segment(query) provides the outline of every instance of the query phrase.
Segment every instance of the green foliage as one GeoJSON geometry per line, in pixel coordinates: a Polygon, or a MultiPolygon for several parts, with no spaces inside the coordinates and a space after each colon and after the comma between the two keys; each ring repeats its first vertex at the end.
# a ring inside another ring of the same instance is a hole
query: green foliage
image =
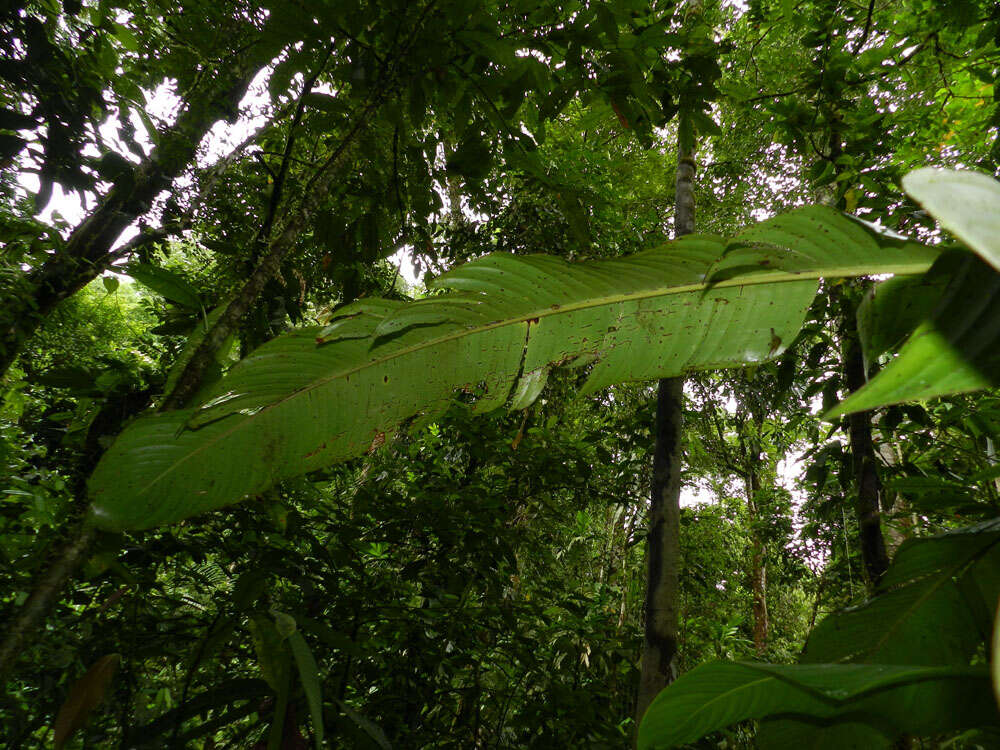
{"type": "Polygon", "coordinates": [[[690,370],[766,359],[779,353],[795,337],[820,277],[872,271],[918,272],[926,268],[935,251],[886,239],[825,209],[804,209],[745,231],[727,244],[721,238],[691,237],[628,259],[571,266],[553,259],[496,255],[459,267],[435,283],[459,291],[405,305],[377,300],[342,309],[326,329],[303,329],[270,342],[240,364],[210,392],[201,408],[148,417],[132,424],[102,460],[90,482],[94,519],[105,528],[145,528],[176,520],[264,491],[275,482],[378,447],[404,421],[421,414],[432,417],[448,405],[456,388],[481,389],[480,411],[503,405],[511,392],[514,409],[533,403],[553,366],[576,362],[593,363],[585,392],[616,382],[674,375],[690,370]],[[225,468],[224,455],[243,455],[247,464],[225,468]]]}
{"type": "Polygon", "coordinates": [[[751,0],[750,4],[603,2],[435,2],[191,3],[26,0],[0,16],[0,621],[12,622],[88,504],[87,478],[107,524],[126,533],[101,535],[43,624],[31,628],[0,700],[0,744],[29,748],[68,738],[66,747],[628,747],[643,616],[642,548],[652,414],[648,386],[608,384],[753,361],[753,366],[688,381],[684,483],[702,502],[682,509],[680,681],[657,702],[653,744],[715,731],[700,746],[875,748],[904,733],[953,747],[997,745],[985,663],[997,679],[997,397],[994,181],[1000,156],[996,8],[979,0],[850,4],[832,0],[751,0]],[[874,392],[865,416],[880,473],[880,524],[895,565],[866,597],[855,508],[858,474],[850,442],[815,416],[848,396],[843,347],[863,285],[837,277],[896,272],[873,286],[858,312],[874,392]],[[697,143],[699,238],[611,262],[575,264],[658,246],[671,234],[675,149],[697,143]],[[828,210],[804,210],[739,232],[737,228],[812,202],[829,204],[933,244],[939,237],[932,219],[980,254],[901,244],[828,210]],[[212,343],[187,410],[157,414],[204,341],[212,343]],[[391,257],[404,247],[433,290],[410,304],[391,257]],[[237,324],[209,334],[233,299],[240,304],[237,324]],[[698,664],[714,657],[743,661],[753,655],[783,664],[698,664]],[[909,171],[930,163],[979,169],[965,172],[909,171]],[[113,681],[87,670],[116,661],[113,681]]]}
{"type": "Polygon", "coordinates": [[[982,228],[981,215],[989,222],[1000,210],[1000,183],[981,175],[970,175],[960,172],[918,171],[907,184],[914,194],[944,226],[955,230],[986,262],[974,257],[942,259],[951,265],[947,272],[948,284],[936,305],[926,314],[896,358],[869,384],[827,414],[830,419],[846,413],[902,402],[982,389],[996,385],[1000,374],[1000,355],[998,321],[992,310],[1000,292],[1000,274],[997,270],[996,248],[990,230],[982,228]]]}
{"type": "MultiPolygon", "coordinates": [[[[824,733],[828,724],[846,721],[859,726],[837,737],[844,747],[890,747],[892,739],[906,731],[930,735],[982,725],[992,719],[997,711],[989,692],[986,668],[954,667],[926,668],[886,665],[774,665],[718,662],[697,667],[660,694],[648,710],[639,733],[639,748],[669,748],[692,742],[706,734],[742,720],[781,717],[786,720],[810,723],[813,732],[824,733]]],[[[788,727],[765,733],[761,748],[781,748],[791,738],[788,727]]]]}

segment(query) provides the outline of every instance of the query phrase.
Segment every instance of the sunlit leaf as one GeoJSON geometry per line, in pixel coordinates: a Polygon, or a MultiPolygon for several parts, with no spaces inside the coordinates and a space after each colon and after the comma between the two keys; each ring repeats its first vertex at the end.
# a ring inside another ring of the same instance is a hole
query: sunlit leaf
{"type": "Polygon", "coordinates": [[[990,176],[978,172],[949,170],[927,167],[907,174],[901,182],[907,193],[923,206],[946,229],[955,235],[989,262],[995,269],[1000,270],[1000,182],[990,176]]]}

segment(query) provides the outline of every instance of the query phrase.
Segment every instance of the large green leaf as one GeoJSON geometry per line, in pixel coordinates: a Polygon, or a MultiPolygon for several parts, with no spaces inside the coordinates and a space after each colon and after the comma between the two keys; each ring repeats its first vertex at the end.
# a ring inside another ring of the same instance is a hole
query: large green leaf
{"type": "Polygon", "coordinates": [[[651,706],[640,727],[640,747],[672,747],[746,719],[765,719],[758,740],[761,748],[887,748],[899,734],[933,735],[963,728],[996,725],[1000,719],[988,690],[988,668],[967,666],[989,634],[994,606],[1000,591],[1000,521],[993,521],[930,538],[911,540],[901,546],[876,595],[864,604],[827,617],[811,634],[803,661],[798,667],[724,663],[699,667],[662,692],[651,706]]]}
{"type": "Polygon", "coordinates": [[[902,179],[903,186],[907,193],[923,206],[946,229],[951,232],[976,251],[996,269],[1000,271],[1000,182],[985,174],[969,171],[947,170],[927,167],[911,172],[902,179]]]}
{"type": "Polygon", "coordinates": [[[125,266],[123,270],[138,282],[176,304],[198,311],[202,309],[201,303],[198,291],[180,274],[171,270],[145,263],[133,262],[125,266]]]}
{"type": "Polygon", "coordinates": [[[689,370],[761,361],[780,353],[795,338],[821,277],[878,273],[922,273],[937,255],[934,250],[876,234],[862,224],[826,208],[805,208],[750,228],[732,240],[694,235],[624,259],[571,264],[551,257],[496,254],[459,267],[439,279],[434,288],[454,291],[409,304],[370,299],[344,309],[326,328],[298,330],[265,344],[217,383],[199,408],[141,418],[132,423],[104,456],[89,483],[95,521],[107,529],[144,528],[170,522],[262,492],[275,482],[367,452],[413,418],[446,410],[457,389],[477,398],[479,411],[498,407],[511,400],[521,408],[538,395],[552,366],[591,364],[586,392],[619,382],[674,376],[689,370]]]}
{"type": "Polygon", "coordinates": [[[857,310],[857,324],[859,337],[866,360],[870,362],[885,353],[897,349],[919,324],[929,317],[941,299],[949,279],[946,269],[939,269],[940,261],[924,276],[896,276],[874,285],[865,295],[857,310]]]}
{"type": "Polygon", "coordinates": [[[833,419],[847,413],[871,409],[885,405],[983,389],[1000,384],[1000,275],[977,257],[966,255],[961,258],[939,305],[932,315],[915,330],[898,355],[874,379],[826,414],[824,418],[833,419]]]}
{"type": "Polygon", "coordinates": [[[875,596],[863,604],[829,615],[811,633],[802,660],[809,663],[858,662],[889,664],[943,665],[968,663],[989,630],[993,609],[1000,591],[1000,522],[992,521],[978,526],[929,538],[908,540],[900,547],[875,596]]]}
{"type": "MultiPolygon", "coordinates": [[[[954,274],[941,302],[934,311],[914,332],[897,357],[870,383],[825,415],[829,420],[847,413],[871,409],[890,404],[978,390],[1000,384],[1000,316],[997,303],[1000,298],[1000,194],[1000,182],[980,173],[926,168],[908,174],[903,181],[904,188],[944,227],[960,238],[986,262],[968,257],[954,274]]],[[[892,337],[900,325],[885,315],[886,324],[880,329],[869,322],[868,338],[892,337]]]]}
{"type": "Polygon", "coordinates": [[[648,709],[640,725],[638,747],[644,750],[676,747],[741,721],[772,717],[795,718],[821,725],[844,721],[869,725],[889,740],[908,729],[919,733],[943,731],[995,721],[996,711],[989,693],[989,677],[986,667],[921,667],[882,665],[776,665],[717,662],[696,667],[660,693],[648,709]]]}

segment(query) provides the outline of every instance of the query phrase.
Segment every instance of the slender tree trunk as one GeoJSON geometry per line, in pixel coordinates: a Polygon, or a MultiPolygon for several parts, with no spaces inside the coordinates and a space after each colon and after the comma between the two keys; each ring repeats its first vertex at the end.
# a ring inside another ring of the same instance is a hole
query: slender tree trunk
{"type": "Polygon", "coordinates": [[[620,630],[625,623],[627,612],[627,604],[630,587],[630,554],[632,537],[639,512],[633,512],[629,519],[628,525],[625,529],[620,560],[621,582],[621,598],[617,626],[616,630],[620,630]]]}
{"type": "MultiPolygon", "coordinates": [[[[751,574],[751,588],[753,600],[753,638],[755,650],[758,657],[762,656],[766,649],[769,632],[769,621],[766,591],[766,548],[757,531],[754,531],[752,543],[751,574]]],[[[761,509],[759,503],[760,484],[758,474],[753,465],[755,456],[751,456],[748,465],[746,488],[748,496],[748,503],[752,516],[752,522],[755,527],[759,525],[761,509]]]]}
{"type": "MultiPolygon", "coordinates": [[[[744,479],[749,511],[751,515],[752,534],[751,580],[753,623],[753,640],[757,656],[761,657],[766,650],[769,633],[769,618],[767,602],[767,594],[766,545],[761,533],[763,508],[761,506],[761,437],[763,430],[764,418],[762,409],[758,405],[751,402],[750,411],[751,419],[749,426],[745,421],[741,425],[740,430],[752,429],[748,442],[741,438],[742,460],[745,467],[744,479]]],[[[773,473],[768,471],[769,477],[773,473]]]]}
{"type": "MultiPolygon", "coordinates": [[[[888,567],[888,555],[881,525],[880,500],[881,488],[872,434],[872,412],[866,411],[849,414],[846,420],[852,462],[852,471],[856,490],[855,513],[859,530],[861,552],[866,578],[870,588],[875,588],[888,567]]],[[[841,339],[841,351],[846,389],[851,393],[855,392],[868,382],[854,318],[854,309],[846,295],[840,299],[843,305],[841,339]]]]}
{"type": "MultiPolygon", "coordinates": [[[[446,178],[446,187],[449,206],[448,223],[449,227],[452,231],[456,231],[463,227],[467,224],[467,220],[463,211],[462,206],[463,185],[461,177],[456,174],[449,174],[446,178]]],[[[446,143],[445,148],[446,153],[453,153],[457,149],[449,147],[446,143]]]]}
{"type": "Polygon", "coordinates": [[[752,585],[754,626],[753,635],[755,651],[758,657],[762,656],[766,650],[769,631],[769,619],[766,595],[766,573],[765,550],[763,544],[756,538],[753,543],[752,572],[752,585]]]}
{"type": "MultiPolygon", "coordinates": [[[[644,639],[636,714],[637,726],[654,697],[676,677],[676,656],[678,651],[680,542],[679,537],[680,513],[679,498],[680,490],[683,378],[660,379],[658,386],[655,437],[647,545],[647,574],[644,639]]],[[[675,237],[690,234],[694,229],[694,191],[695,163],[692,153],[679,147],[678,156],[675,208],[675,237]]]]}
{"type": "MultiPolygon", "coordinates": [[[[888,566],[888,555],[882,529],[879,503],[881,487],[872,436],[872,411],[851,413],[845,420],[851,454],[854,485],[856,490],[855,513],[859,529],[861,551],[866,580],[870,588],[875,588],[888,566]]],[[[857,330],[856,317],[857,308],[850,294],[835,290],[831,292],[839,306],[841,345],[841,359],[845,385],[848,393],[853,393],[867,383],[867,374],[857,330]]],[[[837,170],[837,161],[843,150],[839,125],[840,119],[836,112],[829,115],[833,124],[830,133],[829,159],[837,170]]],[[[844,211],[843,203],[831,195],[825,201],[844,211]]]]}
{"type": "Polygon", "coordinates": [[[647,581],[644,611],[645,623],[641,670],[636,716],[638,722],[656,695],[676,678],[676,657],[678,649],[679,609],[679,530],[680,512],[679,503],[682,425],[681,402],[683,395],[683,380],[679,378],[660,379],[658,386],[655,445],[647,543],[647,581]]]}

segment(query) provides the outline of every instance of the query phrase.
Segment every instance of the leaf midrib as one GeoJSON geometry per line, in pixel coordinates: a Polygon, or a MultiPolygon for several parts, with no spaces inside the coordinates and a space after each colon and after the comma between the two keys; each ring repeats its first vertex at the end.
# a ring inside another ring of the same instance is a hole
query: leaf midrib
{"type": "Polygon", "coordinates": [[[210,440],[189,451],[137,490],[136,495],[145,494],[164,477],[201,453],[240,429],[257,417],[279,407],[303,394],[308,393],[333,381],[420,350],[463,337],[529,321],[612,304],[715,289],[785,283],[854,276],[861,272],[904,275],[923,272],[931,265],[926,259],[915,259],[910,262],[887,265],[872,272],[870,265],[860,268],[854,265],[794,272],[783,271],[763,272],[740,278],[727,279],[714,284],[706,282],[645,290],[641,292],[610,295],[562,305],[555,309],[549,305],[521,315],[478,326],[464,328],[393,351],[384,356],[368,360],[357,366],[317,380],[264,407],[210,440]]]}
{"type": "MultiPolygon", "coordinates": [[[[888,643],[892,636],[901,626],[903,622],[907,621],[916,610],[925,605],[928,599],[935,594],[948,583],[952,583],[954,578],[962,569],[974,564],[978,557],[980,559],[1000,542],[1000,537],[984,546],[971,552],[958,562],[930,574],[931,582],[926,591],[915,600],[912,605],[904,609],[904,614],[896,619],[883,633],[872,648],[865,651],[866,654],[875,653],[880,653],[882,648],[888,643]]],[[[905,585],[919,585],[920,581],[915,581],[905,585]]]]}

